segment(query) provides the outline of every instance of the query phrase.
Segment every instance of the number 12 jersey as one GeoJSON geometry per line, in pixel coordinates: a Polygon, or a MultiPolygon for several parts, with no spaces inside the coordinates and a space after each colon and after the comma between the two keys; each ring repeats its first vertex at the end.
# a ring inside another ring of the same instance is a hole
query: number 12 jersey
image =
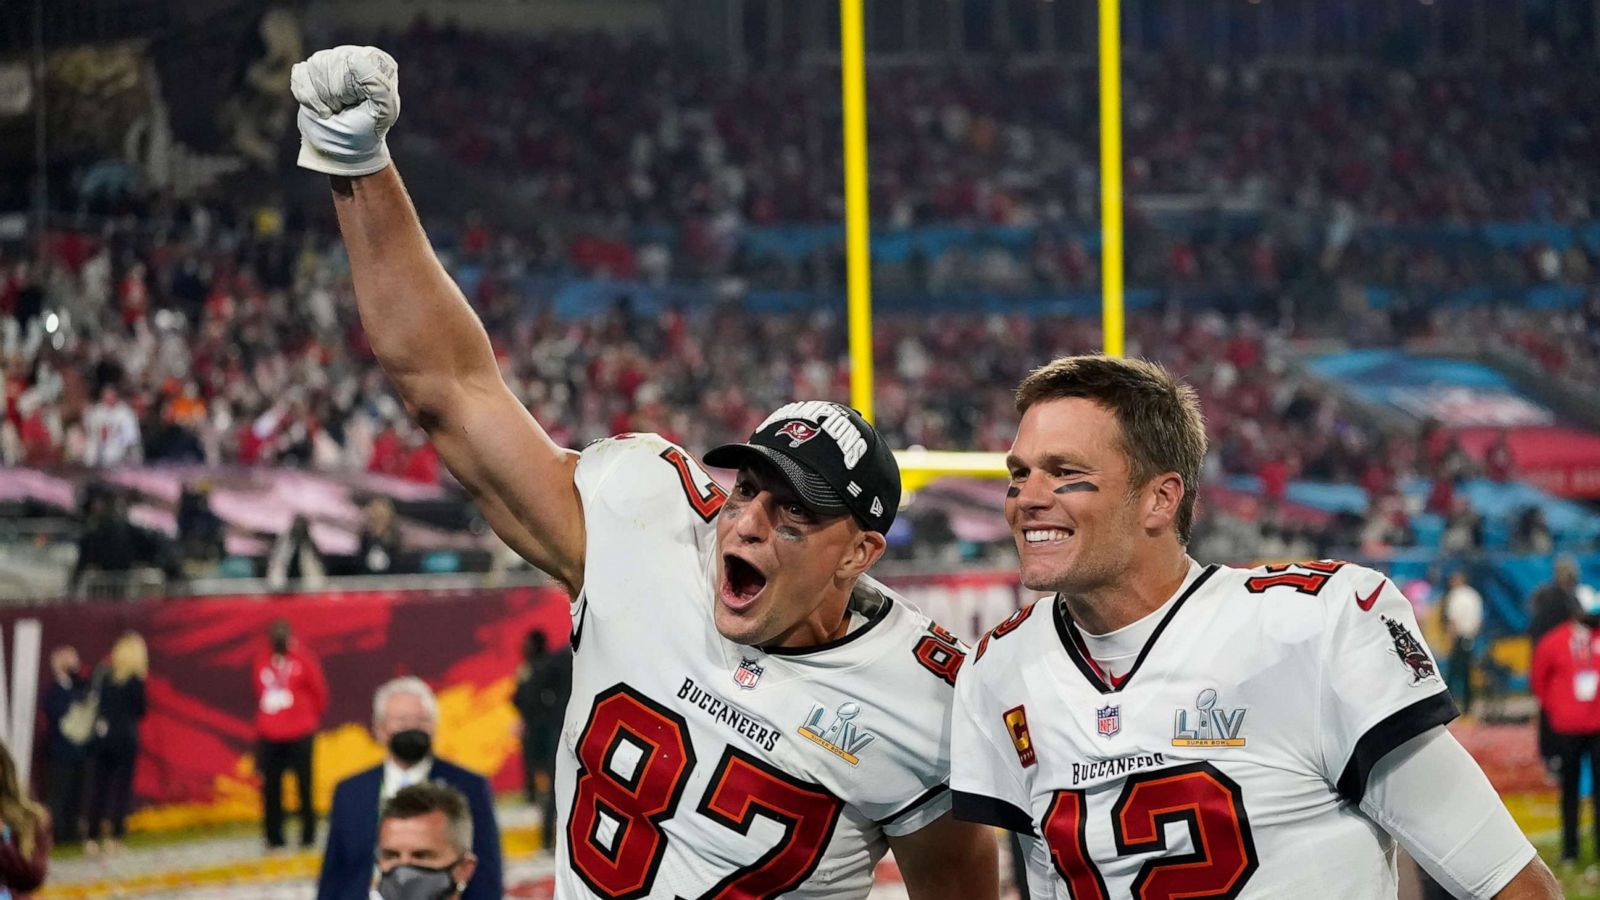
{"type": "Polygon", "coordinates": [[[1404,595],[1380,574],[1349,563],[1323,561],[1250,570],[1193,565],[1181,593],[1154,615],[1160,617],[1131,668],[1119,680],[1103,677],[1060,599],[1044,599],[1012,616],[979,642],[960,680],[955,718],[953,790],[956,815],[1041,837],[1048,851],[1049,871],[1029,873],[1050,882],[1054,896],[1071,900],[1326,897],[1360,900],[1395,897],[1394,840],[1357,809],[1372,767],[1389,751],[1456,715],[1404,595]]]}

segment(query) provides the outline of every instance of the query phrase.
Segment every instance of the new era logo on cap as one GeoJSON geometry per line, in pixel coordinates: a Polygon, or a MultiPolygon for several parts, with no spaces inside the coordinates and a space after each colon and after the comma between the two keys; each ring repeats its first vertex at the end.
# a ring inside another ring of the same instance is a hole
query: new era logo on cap
{"type": "Polygon", "coordinates": [[[765,458],[782,472],[802,502],[815,511],[828,515],[851,514],[867,529],[885,533],[894,520],[901,494],[899,468],[881,436],[855,409],[829,401],[802,401],[784,405],[767,417],[746,443],[721,445],[707,453],[704,460],[711,466],[738,468],[753,454],[765,458]]]}

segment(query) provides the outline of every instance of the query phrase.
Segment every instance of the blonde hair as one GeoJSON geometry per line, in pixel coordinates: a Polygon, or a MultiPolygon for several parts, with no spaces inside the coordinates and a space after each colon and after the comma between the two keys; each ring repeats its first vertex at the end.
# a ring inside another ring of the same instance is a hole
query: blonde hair
{"type": "Polygon", "coordinates": [[[0,818],[16,837],[17,845],[23,856],[30,858],[36,848],[37,835],[42,831],[46,813],[43,806],[29,798],[23,791],[14,759],[4,744],[0,742],[0,818]]]}
{"type": "Polygon", "coordinates": [[[134,631],[128,631],[119,638],[110,653],[111,672],[113,681],[119,684],[124,683],[136,676],[142,678],[146,677],[148,672],[148,653],[146,644],[141,635],[134,631]]]}

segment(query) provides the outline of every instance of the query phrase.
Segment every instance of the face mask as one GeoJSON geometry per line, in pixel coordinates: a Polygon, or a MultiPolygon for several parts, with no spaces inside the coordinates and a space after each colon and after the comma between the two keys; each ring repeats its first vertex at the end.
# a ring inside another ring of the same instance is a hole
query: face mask
{"type": "Polygon", "coordinates": [[[389,740],[389,750],[396,759],[409,765],[417,763],[429,755],[431,748],[431,736],[425,731],[418,729],[409,729],[395,734],[389,740]]]}
{"type": "Polygon", "coordinates": [[[286,655],[288,651],[289,642],[287,637],[280,637],[274,636],[271,640],[271,645],[273,652],[279,655],[286,655]]]}
{"type": "Polygon", "coordinates": [[[400,865],[382,875],[377,887],[378,895],[385,900],[444,900],[463,890],[466,885],[456,883],[450,872],[455,863],[437,869],[411,865],[400,865]]]}

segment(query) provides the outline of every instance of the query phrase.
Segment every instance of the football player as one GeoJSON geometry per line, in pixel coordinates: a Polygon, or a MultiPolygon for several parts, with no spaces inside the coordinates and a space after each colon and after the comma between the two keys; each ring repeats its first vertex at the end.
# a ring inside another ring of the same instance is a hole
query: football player
{"type": "Polygon", "coordinates": [[[865,897],[877,860],[891,847],[912,898],[994,898],[998,890],[993,830],[957,821],[949,814],[949,714],[964,649],[953,637],[863,573],[882,555],[900,495],[899,472],[880,435],[853,410],[825,401],[788,404],[771,415],[746,443],[719,447],[706,458],[739,473],[727,492],[687,452],[656,435],[624,435],[576,452],[557,446],[505,385],[481,323],[436,259],[388,154],[385,137],[400,108],[395,61],[374,47],[342,47],[315,54],[292,71],[302,142],[300,165],[329,174],[366,336],[410,412],[505,541],[567,588],[573,598],[574,685],[558,757],[558,897],[865,897]]]}
{"type": "Polygon", "coordinates": [[[1443,727],[1457,715],[1403,594],[1377,571],[1335,560],[1244,569],[1200,564],[1186,554],[1207,436],[1194,392],[1156,364],[1086,355],[1059,359],[1031,373],[1016,392],[1021,421],[1007,461],[1011,478],[1004,509],[1018,549],[1022,584],[1055,594],[1017,612],[979,641],[958,681],[952,777],[956,815],[1019,832],[1030,846],[1029,884],[1035,898],[1395,898],[1397,842],[1456,897],[1557,897],[1560,890],[1472,758],[1443,727]]]}

